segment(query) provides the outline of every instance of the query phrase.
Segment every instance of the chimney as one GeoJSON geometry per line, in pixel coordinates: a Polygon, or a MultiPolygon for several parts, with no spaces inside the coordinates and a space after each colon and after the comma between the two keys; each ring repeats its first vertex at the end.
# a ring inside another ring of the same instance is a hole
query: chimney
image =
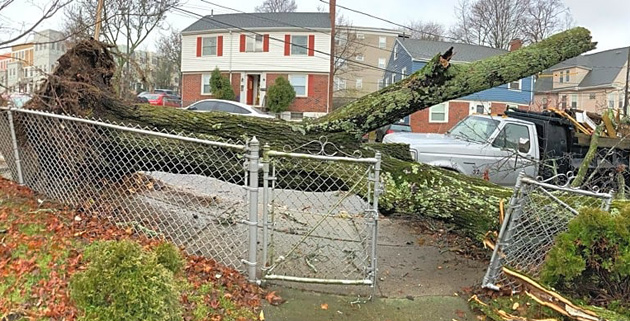
{"type": "Polygon", "coordinates": [[[509,50],[510,52],[515,51],[521,48],[523,43],[524,42],[520,39],[517,38],[512,40],[509,43],[509,50]]]}

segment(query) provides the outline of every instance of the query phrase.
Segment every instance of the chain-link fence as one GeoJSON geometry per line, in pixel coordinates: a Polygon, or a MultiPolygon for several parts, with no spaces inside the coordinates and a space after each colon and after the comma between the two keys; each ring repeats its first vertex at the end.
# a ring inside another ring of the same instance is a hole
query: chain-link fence
{"type": "MultiPolygon", "coordinates": [[[[263,242],[265,250],[263,254],[264,278],[269,279],[324,283],[361,284],[374,285],[376,272],[377,200],[380,188],[379,177],[380,155],[373,158],[340,157],[280,152],[265,150],[264,155],[264,185],[270,187],[264,197],[267,207],[263,217],[263,242]]],[[[322,143],[322,154],[327,143],[322,143]]]]}
{"type": "Polygon", "coordinates": [[[25,110],[0,111],[0,153],[6,158],[12,177],[48,198],[76,207],[80,212],[105,218],[122,227],[130,227],[149,236],[165,238],[186,249],[188,253],[212,257],[226,265],[242,271],[248,248],[248,209],[247,192],[244,187],[247,175],[245,165],[247,145],[204,140],[186,136],[90,120],[25,110]]]}
{"type": "Polygon", "coordinates": [[[538,276],[547,253],[554,244],[556,235],[565,231],[570,220],[577,216],[580,209],[586,207],[593,207],[608,210],[612,199],[612,194],[587,191],[569,187],[573,176],[554,177],[549,180],[561,180],[567,183],[562,186],[554,185],[532,179],[521,174],[514,189],[514,193],[510,201],[489,266],[483,281],[483,286],[494,289],[507,288],[517,291],[519,287],[510,281],[502,272],[503,266],[511,268],[532,277],[538,276]]]}
{"type": "Polygon", "coordinates": [[[30,110],[0,109],[0,160],[4,158],[12,179],[31,188],[43,196],[75,207],[79,213],[105,218],[122,228],[131,228],[150,237],[165,238],[186,249],[188,253],[210,257],[223,264],[247,273],[251,281],[258,280],[260,271],[270,279],[277,278],[295,281],[366,284],[374,286],[376,270],[376,228],[378,203],[380,156],[369,158],[298,154],[265,150],[265,161],[259,159],[260,147],[255,137],[247,142],[212,141],[192,136],[30,110]],[[264,246],[259,246],[258,233],[262,234],[264,246]]]}

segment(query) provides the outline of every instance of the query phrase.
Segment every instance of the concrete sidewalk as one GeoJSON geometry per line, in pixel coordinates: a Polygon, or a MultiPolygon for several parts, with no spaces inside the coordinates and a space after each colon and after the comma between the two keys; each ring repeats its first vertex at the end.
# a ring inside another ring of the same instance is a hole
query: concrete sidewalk
{"type": "Polygon", "coordinates": [[[265,302],[263,309],[265,320],[269,321],[296,320],[306,321],[315,320],[359,320],[400,321],[409,320],[450,321],[454,320],[463,321],[477,321],[476,314],[468,309],[467,298],[456,296],[425,296],[402,298],[376,298],[371,301],[366,301],[367,298],[361,298],[320,293],[284,288],[272,288],[268,289],[275,292],[287,301],[279,306],[272,306],[265,302]]]}

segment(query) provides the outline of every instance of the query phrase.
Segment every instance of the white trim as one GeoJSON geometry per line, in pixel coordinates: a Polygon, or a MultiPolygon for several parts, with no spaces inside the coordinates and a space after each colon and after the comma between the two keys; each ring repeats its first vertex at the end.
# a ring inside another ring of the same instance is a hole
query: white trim
{"type": "MultiPolygon", "coordinates": [[[[469,115],[476,114],[478,114],[477,107],[477,106],[482,105],[484,110],[482,114],[490,114],[491,112],[491,102],[473,101],[469,101],[469,115]]],[[[506,106],[508,105],[507,103],[506,106]]]]}
{"type": "Polygon", "coordinates": [[[507,86],[508,90],[517,92],[521,92],[522,90],[522,79],[519,79],[518,81],[519,85],[519,89],[512,89],[511,86],[512,81],[511,83],[507,83],[507,86]]]}
{"type": "Polygon", "coordinates": [[[305,78],[305,90],[304,95],[300,95],[296,93],[296,97],[308,97],[308,86],[309,88],[308,74],[304,73],[305,74],[294,73],[292,74],[288,74],[288,79],[287,79],[292,86],[294,85],[292,84],[291,83],[291,77],[294,76],[304,76],[305,78]]]}
{"type": "Polygon", "coordinates": [[[429,107],[429,118],[428,122],[431,123],[448,123],[449,119],[449,102],[445,102],[429,107]],[[443,105],[444,107],[444,120],[433,120],[432,117],[432,109],[435,107],[441,106],[439,105],[443,105]]]}
{"type": "Polygon", "coordinates": [[[386,58],[378,58],[378,68],[385,68],[387,67],[387,62],[386,58]],[[381,61],[383,61],[383,66],[381,67],[381,61]]]}
{"type": "Polygon", "coordinates": [[[208,96],[212,95],[209,83],[208,83],[210,91],[206,93],[204,91],[204,76],[208,76],[208,82],[210,82],[211,76],[211,74],[209,73],[202,73],[201,75],[200,73],[201,79],[200,81],[201,85],[200,92],[202,96],[208,96]]]}
{"type": "Polygon", "coordinates": [[[213,35],[215,36],[205,36],[201,37],[201,53],[200,57],[214,57],[218,56],[219,47],[218,39],[218,35],[213,35]],[[215,53],[213,54],[207,54],[209,55],[204,54],[204,45],[205,39],[212,39],[210,38],[214,38],[215,46],[215,53]]]}
{"type": "Polygon", "coordinates": [[[386,49],[387,45],[387,37],[385,36],[379,36],[378,47],[380,49],[386,49]],[[380,40],[384,40],[384,43],[382,47],[381,46],[382,41],[380,40]]]}

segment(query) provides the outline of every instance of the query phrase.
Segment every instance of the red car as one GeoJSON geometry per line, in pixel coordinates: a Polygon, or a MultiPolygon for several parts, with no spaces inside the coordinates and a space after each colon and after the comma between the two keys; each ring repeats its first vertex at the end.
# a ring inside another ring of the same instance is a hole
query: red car
{"type": "Polygon", "coordinates": [[[172,96],[165,93],[154,93],[152,94],[146,94],[142,96],[148,100],[149,104],[158,106],[181,107],[179,98],[176,96],[172,96]]]}

